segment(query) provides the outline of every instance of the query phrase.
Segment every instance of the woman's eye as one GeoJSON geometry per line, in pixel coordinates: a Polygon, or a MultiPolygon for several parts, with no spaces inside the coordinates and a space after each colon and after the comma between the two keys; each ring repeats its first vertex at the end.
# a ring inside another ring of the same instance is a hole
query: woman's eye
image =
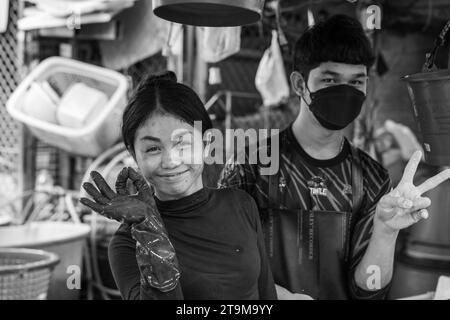
{"type": "Polygon", "coordinates": [[[186,151],[191,149],[191,145],[189,143],[185,144],[178,144],[174,147],[179,150],[183,150],[186,151]]]}
{"type": "Polygon", "coordinates": [[[146,153],[155,153],[159,151],[160,150],[159,147],[153,146],[151,147],[150,147],[146,149],[146,153]]]}
{"type": "Polygon", "coordinates": [[[191,139],[189,138],[184,138],[186,139],[181,138],[177,140],[175,144],[176,147],[183,147],[190,146],[191,144],[191,139]]]}
{"type": "Polygon", "coordinates": [[[182,141],[177,144],[179,147],[184,147],[189,146],[191,145],[190,141],[182,141]]]}

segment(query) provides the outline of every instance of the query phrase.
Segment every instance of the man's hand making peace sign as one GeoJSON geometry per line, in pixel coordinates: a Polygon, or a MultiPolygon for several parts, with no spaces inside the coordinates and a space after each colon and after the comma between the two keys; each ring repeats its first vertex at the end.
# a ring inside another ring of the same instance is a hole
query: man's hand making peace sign
{"type": "Polygon", "coordinates": [[[421,196],[426,192],[433,189],[446,180],[450,178],[450,169],[445,170],[427,180],[419,186],[413,185],[413,179],[422,156],[422,152],[416,151],[408,162],[401,180],[397,187],[381,198],[377,205],[373,223],[373,230],[372,235],[365,253],[362,259],[359,263],[355,271],[355,280],[358,287],[370,291],[379,290],[387,287],[392,278],[394,261],[396,239],[400,230],[408,227],[423,219],[429,218],[427,209],[431,204],[431,199],[421,196]],[[372,274],[370,271],[375,266],[381,272],[377,276],[378,281],[376,287],[371,284],[372,274]]]}
{"type": "Polygon", "coordinates": [[[447,169],[430,178],[417,187],[413,183],[413,179],[422,156],[421,151],[416,151],[409,161],[404,171],[403,177],[397,187],[388,194],[381,198],[376,209],[375,219],[377,219],[394,232],[408,227],[423,219],[429,218],[427,209],[431,204],[431,199],[421,196],[426,192],[436,187],[443,182],[450,178],[450,169],[447,169]]]}

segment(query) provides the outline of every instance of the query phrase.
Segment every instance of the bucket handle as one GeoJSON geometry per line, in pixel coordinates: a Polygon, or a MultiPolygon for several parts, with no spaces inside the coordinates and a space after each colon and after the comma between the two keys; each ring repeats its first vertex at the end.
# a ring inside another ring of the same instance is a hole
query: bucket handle
{"type": "Polygon", "coordinates": [[[423,72],[432,71],[436,71],[436,67],[434,63],[439,47],[444,46],[446,41],[446,35],[450,28],[450,20],[448,20],[446,24],[435,41],[435,45],[431,53],[427,53],[426,56],[426,61],[424,65],[422,70],[423,72]]]}

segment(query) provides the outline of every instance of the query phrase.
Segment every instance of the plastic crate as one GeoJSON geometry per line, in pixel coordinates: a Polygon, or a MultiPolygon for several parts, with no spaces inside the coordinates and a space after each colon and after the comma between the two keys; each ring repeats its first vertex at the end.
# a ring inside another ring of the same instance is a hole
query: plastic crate
{"type": "Polygon", "coordinates": [[[53,268],[58,264],[59,260],[58,255],[40,250],[8,248],[0,248],[0,300],[39,300],[46,299],[53,268]]]}
{"type": "Polygon", "coordinates": [[[127,77],[115,71],[66,58],[58,57],[51,57],[41,62],[19,85],[10,97],[7,103],[7,109],[13,118],[26,125],[35,136],[48,144],[65,150],[73,154],[93,157],[97,156],[117,142],[120,136],[120,128],[123,111],[126,105],[126,97],[128,86],[127,77]],[[24,97],[31,84],[35,81],[45,81],[49,82],[52,87],[60,94],[64,93],[67,88],[74,83],[81,82],[106,94],[109,100],[103,107],[101,112],[83,128],[77,129],[65,127],[37,119],[23,112],[24,97]]]}

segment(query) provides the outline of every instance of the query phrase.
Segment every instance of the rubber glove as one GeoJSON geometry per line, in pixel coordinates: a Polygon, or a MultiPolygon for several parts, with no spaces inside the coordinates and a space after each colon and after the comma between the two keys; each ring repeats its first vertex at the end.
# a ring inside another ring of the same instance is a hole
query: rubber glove
{"type": "Polygon", "coordinates": [[[141,275],[141,284],[146,289],[150,287],[166,292],[173,290],[179,282],[180,272],[175,250],[169,238],[160,215],[156,207],[149,185],[133,168],[125,168],[119,173],[116,183],[116,193],[111,189],[101,175],[97,171],[92,171],[91,176],[96,186],[88,182],[84,183],[83,188],[95,201],[82,197],[79,202],[105,217],[125,223],[131,224],[131,233],[137,244],[136,249],[136,256],[141,275]],[[128,194],[127,187],[128,178],[132,181],[137,191],[135,195],[128,194]]]}

